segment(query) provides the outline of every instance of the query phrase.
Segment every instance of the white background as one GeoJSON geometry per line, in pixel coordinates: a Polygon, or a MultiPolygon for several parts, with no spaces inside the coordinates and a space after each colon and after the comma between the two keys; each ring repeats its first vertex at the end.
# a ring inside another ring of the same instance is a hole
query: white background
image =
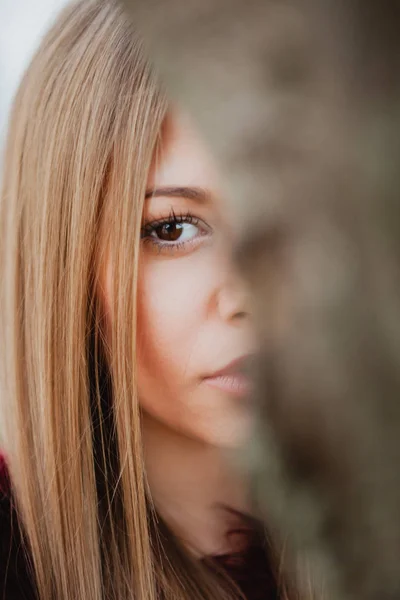
{"type": "Polygon", "coordinates": [[[13,96],[24,71],[41,38],[67,0],[0,0],[0,148],[2,148],[6,132],[8,115],[13,96]]]}

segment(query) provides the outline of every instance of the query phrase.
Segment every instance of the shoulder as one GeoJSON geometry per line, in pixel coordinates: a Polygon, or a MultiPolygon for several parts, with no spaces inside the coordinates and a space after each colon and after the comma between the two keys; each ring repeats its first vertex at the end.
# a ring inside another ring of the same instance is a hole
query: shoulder
{"type": "Polygon", "coordinates": [[[36,598],[29,573],[26,555],[23,549],[20,529],[14,503],[12,498],[11,485],[4,456],[0,452],[0,598],[6,600],[33,600],[36,598]]]}

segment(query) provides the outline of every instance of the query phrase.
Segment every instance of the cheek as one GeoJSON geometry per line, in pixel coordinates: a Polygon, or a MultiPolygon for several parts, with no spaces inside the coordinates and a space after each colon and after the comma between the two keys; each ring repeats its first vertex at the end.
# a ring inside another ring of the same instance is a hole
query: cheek
{"type": "Polygon", "coordinates": [[[202,328],[206,321],[215,286],[210,252],[204,249],[185,257],[177,258],[164,258],[144,255],[141,262],[138,291],[138,363],[139,391],[142,398],[156,392],[156,385],[162,383],[164,395],[167,390],[176,393],[178,389],[190,382],[191,378],[199,375],[195,368],[199,358],[195,351],[200,340],[202,328]]]}

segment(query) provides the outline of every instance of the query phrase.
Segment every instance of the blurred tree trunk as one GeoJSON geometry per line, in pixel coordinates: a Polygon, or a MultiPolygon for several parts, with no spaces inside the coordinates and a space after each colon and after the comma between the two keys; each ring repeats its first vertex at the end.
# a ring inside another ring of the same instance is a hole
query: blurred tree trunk
{"type": "Polygon", "coordinates": [[[258,506],[278,541],[290,538],[296,555],[310,557],[311,571],[325,582],[326,596],[383,600],[400,597],[400,88],[400,2],[390,0],[125,0],[139,30],[143,32],[158,70],[171,96],[193,114],[219,163],[240,236],[236,258],[254,293],[255,311],[263,346],[257,370],[260,423],[258,437],[248,452],[258,506]]]}

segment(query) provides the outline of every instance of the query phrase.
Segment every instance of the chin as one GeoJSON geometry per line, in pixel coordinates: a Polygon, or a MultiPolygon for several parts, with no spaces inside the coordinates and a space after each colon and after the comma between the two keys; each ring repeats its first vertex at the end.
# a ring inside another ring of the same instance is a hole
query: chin
{"type": "Polygon", "coordinates": [[[252,427],[253,423],[251,418],[249,416],[238,419],[234,418],[230,419],[226,418],[219,422],[215,420],[202,430],[197,429],[195,434],[198,439],[207,444],[218,447],[230,449],[238,449],[244,446],[249,439],[252,431],[252,427]]]}

